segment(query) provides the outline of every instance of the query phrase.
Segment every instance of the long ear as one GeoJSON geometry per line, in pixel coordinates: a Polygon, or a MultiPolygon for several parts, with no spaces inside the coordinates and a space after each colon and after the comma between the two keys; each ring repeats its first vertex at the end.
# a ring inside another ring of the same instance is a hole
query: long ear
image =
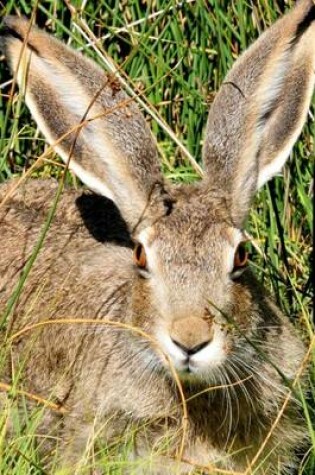
{"type": "Polygon", "coordinates": [[[27,104],[40,129],[66,163],[71,155],[70,167],[79,178],[91,189],[113,200],[117,205],[132,230],[148,205],[153,192],[164,193],[163,179],[160,170],[156,145],[144,119],[137,106],[121,89],[116,79],[108,76],[94,63],[42,31],[35,27],[29,28],[28,20],[10,16],[5,18],[1,43],[13,71],[17,73],[17,80],[21,88],[26,81],[25,95],[27,104]]]}
{"type": "Polygon", "coordinates": [[[252,197],[256,190],[279,171],[283,165],[300,133],[306,118],[314,87],[315,71],[315,6],[313,0],[301,0],[293,10],[277,22],[256,41],[237,61],[225,80],[215,99],[209,114],[203,153],[203,159],[209,182],[230,193],[232,217],[237,225],[241,227],[247,214],[252,197]]]}

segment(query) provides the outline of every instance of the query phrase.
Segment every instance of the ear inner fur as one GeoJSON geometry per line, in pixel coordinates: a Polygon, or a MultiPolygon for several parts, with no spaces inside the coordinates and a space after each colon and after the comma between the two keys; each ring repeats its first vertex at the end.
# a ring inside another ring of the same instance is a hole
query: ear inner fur
{"type": "Polygon", "coordinates": [[[224,82],[214,101],[208,117],[203,157],[209,183],[217,183],[220,188],[230,190],[232,203],[232,215],[237,225],[242,226],[255,191],[267,181],[280,171],[300,133],[305,120],[314,87],[315,49],[314,3],[310,0],[301,0],[294,9],[277,22],[254,43],[238,60],[224,82]]]}
{"type": "MultiPolygon", "coordinates": [[[[94,63],[33,26],[28,35],[23,62],[28,64],[24,71],[18,74],[18,82],[21,87],[27,70],[26,101],[42,131],[52,145],[59,141],[55,148],[66,163],[75,136],[76,143],[70,161],[70,167],[89,187],[113,200],[132,230],[146,206],[152,188],[157,181],[163,183],[155,142],[142,115],[132,99],[125,94],[117,85],[113,86],[112,80],[94,63]],[[80,131],[69,134],[70,130],[77,130],[79,125],[80,131]],[[87,111],[89,111],[85,121],[80,125],[87,111]],[[67,135],[60,143],[60,137],[67,135]]],[[[6,16],[3,45],[13,70],[16,70],[23,40],[28,30],[28,20],[6,16]]]]}

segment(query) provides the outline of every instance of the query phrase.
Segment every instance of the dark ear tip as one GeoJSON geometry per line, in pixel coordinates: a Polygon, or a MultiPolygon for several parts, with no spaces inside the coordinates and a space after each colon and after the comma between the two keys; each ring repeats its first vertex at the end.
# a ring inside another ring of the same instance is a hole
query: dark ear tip
{"type": "Polygon", "coordinates": [[[309,7],[304,16],[297,26],[295,35],[293,39],[292,43],[295,44],[298,42],[301,37],[312,24],[315,20],[315,5],[313,1],[309,2],[309,7]]]}
{"type": "Polygon", "coordinates": [[[10,36],[20,40],[21,41],[23,41],[23,37],[21,34],[15,27],[16,20],[18,20],[18,17],[11,15],[9,15],[4,17],[2,24],[0,28],[0,36],[3,38],[10,37],[10,36]]]}
{"type": "Polygon", "coordinates": [[[4,17],[2,24],[0,28],[0,49],[5,52],[6,46],[6,41],[11,38],[15,39],[22,43],[27,42],[27,46],[34,52],[38,54],[37,50],[32,44],[30,36],[29,38],[30,28],[30,20],[25,17],[20,17],[12,15],[9,15],[4,17]]]}
{"type": "Polygon", "coordinates": [[[6,16],[3,20],[0,27],[0,51],[4,52],[5,54],[6,44],[6,39],[10,37],[16,37],[16,33],[14,29],[12,29],[11,24],[11,18],[10,16],[6,16]]]}
{"type": "Polygon", "coordinates": [[[7,38],[12,37],[17,39],[22,42],[23,42],[23,37],[16,31],[7,26],[5,26],[0,29],[0,38],[3,40],[7,38]]]}
{"type": "Polygon", "coordinates": [[[0,25],[0,32],[1,36],[12,36],[21,39],[25,37],[26,33],[30,28],[31,20],[24,16],[10,15],[5,15],[0,25]]]}

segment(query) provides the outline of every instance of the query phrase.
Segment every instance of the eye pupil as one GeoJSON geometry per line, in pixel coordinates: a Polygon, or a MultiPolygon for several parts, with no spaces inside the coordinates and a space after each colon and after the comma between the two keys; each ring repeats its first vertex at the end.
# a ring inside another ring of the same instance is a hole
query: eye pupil
{"type": "Polygon", "coordinates": [[[246,256],[246,252],[243,246],[240,246],[239,249],[239,258],[240,262],[243,262],[245,260],[246,256]]]}
{"type": "Polygon", "coordinates": [[[246,249],[244,243],[241,243],[238,247],[235,253],[234,260],[234,269],[238,269],[243,267],[246,265],[248,258],[248,254],[246,249]]]}
{"type": "Polygon", "coordinates": [[[136,265],[140,268],[144,269],[146,266],[146,256],[144,248],[142,244],[138,243],[135,245],[134,252],[134,260],[136,265]]]}
{"type": "Polygon", "coordinates": [[[142,249],[140,244],[138,244],[135,249],[135,256],[137,261],[139,261],[141,257],[142,249]]]}

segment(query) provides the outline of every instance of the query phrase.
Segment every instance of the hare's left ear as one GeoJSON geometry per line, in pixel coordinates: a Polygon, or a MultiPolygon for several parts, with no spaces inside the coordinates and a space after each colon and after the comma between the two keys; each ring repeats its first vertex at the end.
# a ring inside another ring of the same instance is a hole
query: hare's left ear
{"type": "Polygon", "coordinates": [[[91,189],[115,202],[131,231],[135,229],[145,216],[151,216],[153,220],[169,211],[171,201],[161,172],[156,144],[143,116],[137,106],[124,92],[113,76],[107,75],[93,62],[36,27],[30,27],[27,19],[9,16],[4,19],[0,42],[0,48],[5,54],[20,87],[25,93],[26,102],[41,131],[49,142],[78,177],[91,189]]]}
{"type": "Polygon", "coordinates": [[[301,131],[306,118],[314,87],[315,73],[315,5],[312,0],[301,0],[293,10],[277,22],[256,41],[238,60],[228,75],[215,99],[209,114],[203,153],[203,158],[208,181],[225,190],[229,193],[231,201],[231,214],[237,226],[241,226],[247,214],[253,194],[268,180],[280,171],[301,131]]]}

